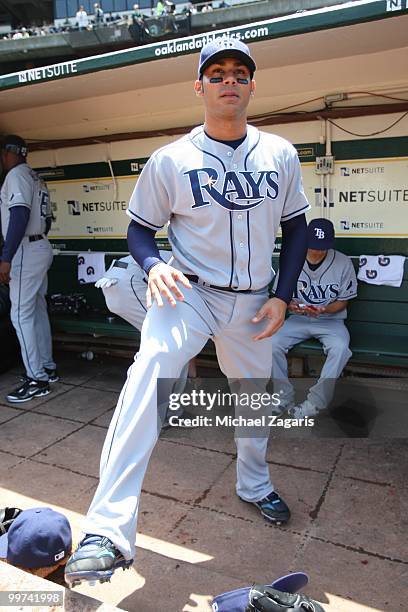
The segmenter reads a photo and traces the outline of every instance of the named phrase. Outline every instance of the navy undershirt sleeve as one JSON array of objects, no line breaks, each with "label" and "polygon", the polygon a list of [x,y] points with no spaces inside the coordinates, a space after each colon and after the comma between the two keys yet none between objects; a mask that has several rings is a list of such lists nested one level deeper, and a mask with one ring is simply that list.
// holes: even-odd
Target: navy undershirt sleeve
[{"label": "navy undershirt sleeve", "polygon": [[25,206],[14,206],[10,208],[10,215],[8,228],[2,254],[2,261],[11,263],[12,260],[25,234],[30,215],[30,209]]},{"label": "navy undershirt sleeve", "polygon": [[151,268],[158,263],[163,262],[155,241],[155,231],[132,220],[129,225],[127,235],[128,245],[130,253],[137,263],[141,266],[144,271],[148,274]]},{"label": "navy undershirt sleeve", "polygon": [[305,261],[307,250],[307,225],[305,215],[303,214],[281,223],[282,233],[282,237],[281,252],[279,260],[279,278],[275,292],[275,296],[281,299],[287,303],[291,301],[296,285],[299,276]]}]

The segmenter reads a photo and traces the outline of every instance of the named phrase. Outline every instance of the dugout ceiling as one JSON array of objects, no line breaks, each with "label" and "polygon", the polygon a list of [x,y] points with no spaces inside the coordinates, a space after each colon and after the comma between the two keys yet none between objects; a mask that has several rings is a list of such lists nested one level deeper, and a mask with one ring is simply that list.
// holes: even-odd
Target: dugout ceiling
[{"label": "dugout ceiling", "polygon": [[[201,35],[108,54],[0,77],[0,132],[17,132],[29,140],[52,140],[88,138],[97,140],[100,136],[192,125],[202,121],[202,105],[193,92]],[[408,0],[394,2],[363,0],[341,5],[216,32],[217,37],[223,34],[245,37],[257,62],[257,93],[250,107],[250,115],[269,113],[296,104],[301,111],[316,109],[322,103],[315,101],[302,105],[304,101],[337,92],[371,92],[392,94],[408,100]],[[380,103],[386,100],[361,95],[358,104]],[[185,49],[171,47],[171,42],[181,46],[184,40]],[[357,103],[350,100],[344,105]]]}]

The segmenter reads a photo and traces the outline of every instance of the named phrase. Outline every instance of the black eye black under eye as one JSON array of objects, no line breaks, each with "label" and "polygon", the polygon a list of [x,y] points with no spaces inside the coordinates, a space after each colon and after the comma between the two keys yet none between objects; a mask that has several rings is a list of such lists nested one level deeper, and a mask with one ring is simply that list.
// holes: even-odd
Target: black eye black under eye
[{"label": "black eye black under eye", "polygon": [[210,83],[219,83],[223,81],[222,77],[211,77],[209,80]]},{"label": "black eye black under eye", "polygon": [[240,84],[247,84],[249,83],[249,79],[247,78],[237,78],[237,82]]}]

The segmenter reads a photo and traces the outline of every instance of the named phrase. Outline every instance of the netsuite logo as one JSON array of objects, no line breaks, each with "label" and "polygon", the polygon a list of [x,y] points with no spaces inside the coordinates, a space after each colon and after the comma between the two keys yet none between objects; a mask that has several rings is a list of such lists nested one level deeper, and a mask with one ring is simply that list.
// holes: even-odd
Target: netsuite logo
[{"label": "netsuite logo", "polygon": [[339,225],[340,223],[340,229],[345,231],[356,230],[363,230],[384,229],[384,222],[378,221],[354,221],[350,222],[349,220],[340,220]]},{"label": "netsuite logo", "polygon": [[330,188],[328,191],[326,187],[323,190],[323,199],[322,196],[322,191],[320,187],[314,189],[315,197],[315,206],[319,207],[323,207],[325,208],[330,207],[330,208],[334,207],[334,190]]},{"label": "netsuite logo", "polygon": [[78,216],[81,214],[80,206],[80,202],[76,200],[68,200],[67,202],[69,215]]},{"label": "netsuite logo", "polygon": [[111,186],[104,184],[93,184],[85,183],[87,184],[83,184],[83,188],[84,192],[89,193],[95,191],[102,191],[109,190]]},{"label": "netsuite logo", "polygon": [[340,172],[341,176],[346,177],[353,175],[361,175],[384,174],[385,168],[384,166],[378,166],[368,167],[362,166],[364,167],[340,167]]}]

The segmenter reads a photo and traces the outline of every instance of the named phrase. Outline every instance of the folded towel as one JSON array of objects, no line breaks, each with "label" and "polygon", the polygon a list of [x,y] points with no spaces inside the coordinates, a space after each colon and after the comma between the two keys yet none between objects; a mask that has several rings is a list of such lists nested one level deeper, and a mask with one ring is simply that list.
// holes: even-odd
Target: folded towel
[{"label": "folded towel", "polygon": [[360,280],[370,284],[381,285],[386,285],[396,287],[400,287],[403,279],[405,257],[397,255],[361,255],[359,259],[359,269],[357,277]]},{"label": "folded towel", "polygon": [[105,253],[101,252],[96,253],[87,252],[78,254],[77,258],[78,264],[78,280],[80,284],[93,283],[98,279],[105,274]]}]

